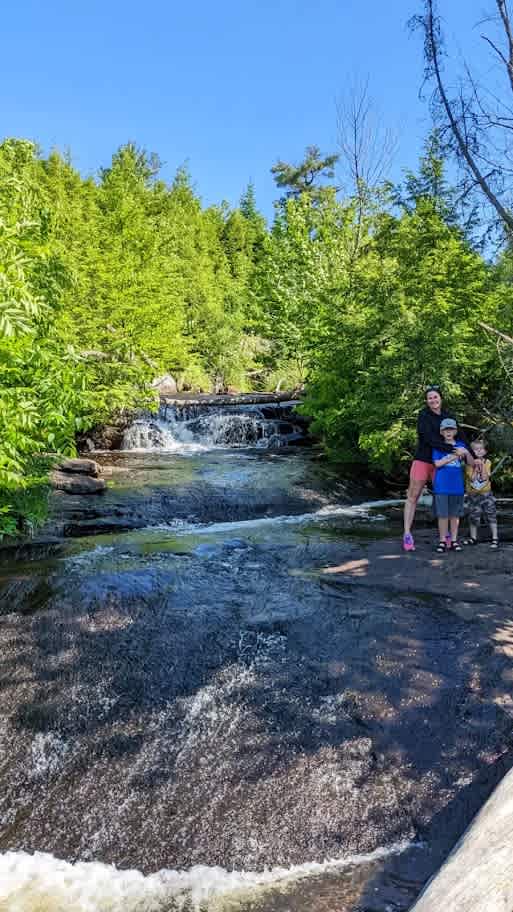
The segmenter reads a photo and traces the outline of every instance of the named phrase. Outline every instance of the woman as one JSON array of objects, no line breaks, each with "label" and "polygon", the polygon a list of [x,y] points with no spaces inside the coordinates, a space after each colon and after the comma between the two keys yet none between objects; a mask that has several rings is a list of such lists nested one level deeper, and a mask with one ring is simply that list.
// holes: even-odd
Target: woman
[{"label": "woman", "polygon": [[452,414],[442,409],[442,399],[440,386],[429,386],[426,392],[426,405],[419,413],[417,423],[418,442],[410,472],[410,481],[404,509],[404,524],[403,547],[404,551],[415,551],[415,545],[411,530],[419,498],[426,484],[432,480],[434,469],[432,459],[432,452],[434,448],[443,452],[459,452],[462,456],[469,451],[465,448],[452,446],[444,442],[440,434],[440,423],[445,418],[455,418]]}]

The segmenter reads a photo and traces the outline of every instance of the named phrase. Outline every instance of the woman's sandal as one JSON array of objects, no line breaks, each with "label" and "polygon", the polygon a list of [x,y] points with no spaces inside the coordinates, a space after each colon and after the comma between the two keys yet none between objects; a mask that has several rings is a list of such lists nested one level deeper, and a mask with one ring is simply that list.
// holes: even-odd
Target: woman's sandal
[{"label": "woman's sandal", "polygon": [[478,544],[478,540],[479,539],[470,537],[465,539],[464,539],[462,543],[465,546],[474,546]]},{"label": "woman's sandal", "polygon": [[447,545],[444,541],[440,541],[438,545],[435,549],[437,553],[445,553],[447,549]]},{"label": "woman's sandal", "polygon": [[457,541],[453,541],[451,544],[451,550],[453,551],[460,552],[463,550],[461,544]]},{"label": "woman's sandal", "polygon": [[497,550],[499,546],[499,542],[498,539],[492,539],[490,546],[491,549]]}]

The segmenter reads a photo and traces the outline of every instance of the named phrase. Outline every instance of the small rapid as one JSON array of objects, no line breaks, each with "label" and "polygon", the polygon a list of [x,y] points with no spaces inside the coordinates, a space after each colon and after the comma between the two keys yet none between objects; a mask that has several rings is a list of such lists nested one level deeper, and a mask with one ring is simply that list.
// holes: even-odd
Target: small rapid
[{"label": "small rapid", "polygon": [[379,508],[389,508],[398,505],[402,505],[404,501],[397,499],[375,500],[353,505],[342,506],[335,504],[329,504],[311,512],[298,514],[267,516],[244,520],[233,520],[225,522],[197,523],[189,523],[180,521],[148,527],[159,533],[168,529],[178,536],[197,535],[214,535],[227,533],[231,535],[250,532],[254,530],[264,530],[269,527],[294,526],[329,523],[337,519],[357,520],[362,519],[370,523],[383,522],[386,518],[385,514],[379,513]]}]

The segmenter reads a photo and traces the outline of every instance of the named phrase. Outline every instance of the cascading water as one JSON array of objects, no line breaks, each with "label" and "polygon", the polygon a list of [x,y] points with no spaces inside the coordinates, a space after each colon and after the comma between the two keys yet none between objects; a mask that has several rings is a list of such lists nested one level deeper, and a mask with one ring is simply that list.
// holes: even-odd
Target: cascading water
[{"label": "cascading water", "polygon": [[293,413],[294,402],[286,402],[270,406],[261,405],[231,406],[220,407],[195,405],[175,406],[163,405],[156,417],[138,418],[124,433],[123,450],[164,450],[178,453],[192,453],[215,448],[251,448],[268,449],[286,446],[304,441],[306,436],[304,420]]},{"label": "cascading water", "polygon": [[185,423],[171,420],[164,420],[157,417],[153,418],[139,418],[124,432],[122,450],[164,450],[170,452],[199,452],[207,446],[197,441]]}]

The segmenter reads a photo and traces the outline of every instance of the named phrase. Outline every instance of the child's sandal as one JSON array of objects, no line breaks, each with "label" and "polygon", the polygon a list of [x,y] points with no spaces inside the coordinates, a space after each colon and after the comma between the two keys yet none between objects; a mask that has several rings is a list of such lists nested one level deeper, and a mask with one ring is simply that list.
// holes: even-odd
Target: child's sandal
[{"label": "child's sandal", "polygon": [[446,543],[444,541],[440,541],[438,545],[435,549],[437,553],[445,553],[447,549]]},{"label": "child's sandal", "polygon": [[463,550],[461,544],[457,541],[453,541],[451,545],[451,550],[453,551],[460,552]]},{"label": "child's sandal", "polygon": [[492,539],[490,546],[491,549],[497,550],[499,546],[499,543],[497,539]]},{"label": "child's sandal", "polygon": [[474,546],[478,544],[478,539],[470,537],[468,538],[463,540],[462,544],[465,546]]}]

